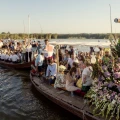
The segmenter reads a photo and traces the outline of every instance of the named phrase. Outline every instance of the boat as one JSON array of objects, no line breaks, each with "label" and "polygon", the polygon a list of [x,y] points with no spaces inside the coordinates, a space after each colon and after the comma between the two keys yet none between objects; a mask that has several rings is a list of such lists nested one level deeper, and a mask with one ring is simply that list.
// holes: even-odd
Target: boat
[{"label": "boat", "polygon": [[70,94],[70,92],[65,91],[61,93],[62,92],[58,89],[56,89],[52,86],[43,81],[44,78],[44,81],[46,81],[45,78],[42,77],[41,80],[39,77],[35,76],[34,77],[31,73],[30,75],[30,78],[33,85],[38,91],[39,93],[43,95],[50,100],[56,104],[70,112],[79,117],[83,119],[84,117],[84,120],[100,120],[98,119],[92,115],[92,111],[91,113],[86,105],[85,103],[84,105],[84,99],[78,96],[71,97]]},{"label": "boat", "polygon": [[30,69],[31,68],[31,64],[35,63],[33,62],[18,63],[11,63],[13,62],[9,63],[11,62],[0,61],[0,66],[5,67],[16,69]]},{"label": "boat", "polygon": [[[58,88],[56,89],[52,86],[54,85],[49,85],[44,75],[40,77],[37,76],[32,73],[32,70],[30,73],[30,79],[33,86],[37,89],[39,93],[45,96],[45,97],[61,107],[75,115],[84,120],[105,120],[100,116],[98,117],[94,116],[92,110],[89,106],[87,102],[85,102],[84,98],[76,95],[73,97],[72,97],[70,92],[69,92],[64,89],[58,89]],[[66,42],[62,43],[57,43],[53,42],[52,44],[55,44],[60,45],[65,43]],[[73,45],[78,45],[78,43],[74,43]],[[91,46],[96,46],[96,43],[95,45],[91,44],[93,45]],[[109,46],[109,44],[105,44],[108,46]],[[58,48],[56,45],[56,49]],[[79,44],[81,44],[80,42]]]}]

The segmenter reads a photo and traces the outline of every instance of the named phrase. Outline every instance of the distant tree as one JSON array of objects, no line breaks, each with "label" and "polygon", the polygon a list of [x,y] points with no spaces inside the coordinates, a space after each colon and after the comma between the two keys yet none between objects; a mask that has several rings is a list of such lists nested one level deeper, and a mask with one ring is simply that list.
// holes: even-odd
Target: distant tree
[{"label": "distant tree", "polygon": [[51,39],[52,34],[50,32],[48,35],[48,39]]},{"label": "distant tree", "polygon": [[53,34],[53,38],[56,39],[57,39],[58,35],[57,34]]},{"label": "distant tree", "polygon": [[48,39],[48,35],[47,33],[45,39]]},{"label": "distant tree", "polygon": [[9,30],[7,34],[9,35],[10,34]]},{"label": "distant tree", "polygon": [[0,33],[3,34],[7,34],[4,32]]}]

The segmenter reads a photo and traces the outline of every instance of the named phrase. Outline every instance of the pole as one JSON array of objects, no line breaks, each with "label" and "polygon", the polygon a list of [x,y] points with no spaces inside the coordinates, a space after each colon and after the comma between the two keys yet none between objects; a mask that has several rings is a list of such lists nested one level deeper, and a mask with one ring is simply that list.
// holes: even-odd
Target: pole
[{"label": "pole", "polygon": [[25,28],[24,19],[23,21],[24,33],[25,35]]},{"label": "pole", "polygon": [[111,31],[111,35],[112,33],[112,21],[111,10],[111,5],[109,3],[110,11],[110,21]]},{"label": "pole", "polygon": [[[30,18],[28,14],[28,45],[29,43],[30,45],[29,41],[30,42],[29,38],[30,32]],[[30,62],[29,54],[29,50],[28,53],[28,62]]]},{"label": "pole", "polygon": [[59,45],[56,45],[56,54],[57,66],[57,73],[59,73]]},{"label": "pole", "polygon": [[28,38],[29,40],[30,30],[30,16],[28,14]]},{"label": "pole", "polygon": [[41,41],[42,39],[42,33],[43,31],[41,26],[40,24],[41,32]]}]

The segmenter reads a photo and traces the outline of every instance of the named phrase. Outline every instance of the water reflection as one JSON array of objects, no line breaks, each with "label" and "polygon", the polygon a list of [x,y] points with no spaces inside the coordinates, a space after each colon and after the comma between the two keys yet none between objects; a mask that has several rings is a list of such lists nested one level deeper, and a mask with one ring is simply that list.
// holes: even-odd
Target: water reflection
[{"label": "water reflection", "polygon": [[29,79],[29,70],[28,72],[24,71],[19,71],[8,69],[0,68],[0,120],[71,120],[75,119],[77,120],[78,118],[74,116],[70,113],[64,110],[53,103],[47,99],[43,96],[39,94],[31,84],[30,80]]}]

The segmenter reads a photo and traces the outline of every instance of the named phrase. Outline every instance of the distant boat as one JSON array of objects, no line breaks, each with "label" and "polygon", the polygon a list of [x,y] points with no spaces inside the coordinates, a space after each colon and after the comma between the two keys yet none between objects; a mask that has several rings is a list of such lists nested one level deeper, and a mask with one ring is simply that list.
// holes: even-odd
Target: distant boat
[{"label": "distant boat", "polygon": [[31,68],[31,64],[35,63],[33,62],[35,61],[23,63],[11,63],[3,61],[0,61],[0,66],[11,68],[16,69],[30,69]]}]

